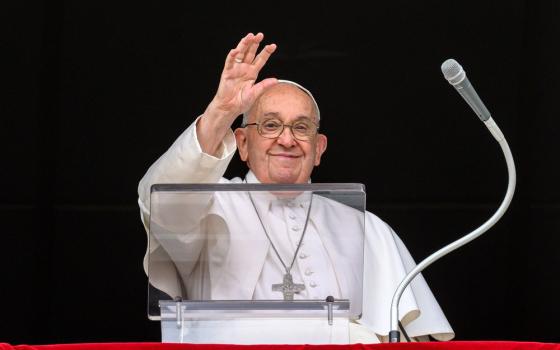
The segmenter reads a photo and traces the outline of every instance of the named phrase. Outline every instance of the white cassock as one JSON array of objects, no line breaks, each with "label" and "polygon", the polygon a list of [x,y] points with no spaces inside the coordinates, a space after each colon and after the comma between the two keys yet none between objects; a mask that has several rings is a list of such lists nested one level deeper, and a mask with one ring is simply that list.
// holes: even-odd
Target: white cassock
[{"label": "white cassock", "polygon": [[[231,198],[225,195],[214,200],[209,212],[213,226],[226,227],[229,237],[226,248],[218,243],[213,254],[220,257],[206,259],[206,264],[185,263],[181,256],[200,256],[188,239],[177,242],[152,240],[144,260],[144,266],[147,272],[148,254],[159,263],[150,265],[150,283],[172,296],[182,295],[181,290],[186,289],[190,299],[281,299],[281,295],[271,291],[271,284],[280,283],[284,270],[261,226],[245,227],[242,222],[259,222],[256,212],[266,219],[269,236],[286,264],[290,263],[306,220],[305,201],[269,201],[263,204],[259,201],[256,208],[252,208],[248,197]],[[360,218],[349,208],[315,195],[304,242],[292,270],[295,282],[305,284],[305,290],[295,295],[296,299],[324,299],[326,295],[353,299],[352,286],[361,285],[362,276],[352,267],[357,262],[347,261],[350,254],[344,252],[355,240],[347,239],[341,245],[334,234],[329,238],[329,228],[351,217]],[[372,213],[367,212],[365,217],[364,268],[362,317],[351,325],[351,342],[371,342],[385,341],[390,328],[389,310],[395,289],[415,263],[403,243],[389,226]],[[241,179],[226,180],[222,176],[237,149],[232,132],[228,134],[222,144],[221,157],[217,158],[203,153],[196,138],[196,120],[157,162],[152,165],[141,181],[138,189],[142,220],[148,231],[151,185],[157,183],[242,183]],[[429,335],[439,340],[451,340],[454,333],[423,277],[418,275],[403,294],[399,306],[399,313],[409,336],[418,337]],[[245,180],[250,183],[259,182],[250,171]],[[336,259],[337,252],[347,259]],[[248,251],[247,238],[251,243]],[[200,278],[204,274],[211,278]]]}]

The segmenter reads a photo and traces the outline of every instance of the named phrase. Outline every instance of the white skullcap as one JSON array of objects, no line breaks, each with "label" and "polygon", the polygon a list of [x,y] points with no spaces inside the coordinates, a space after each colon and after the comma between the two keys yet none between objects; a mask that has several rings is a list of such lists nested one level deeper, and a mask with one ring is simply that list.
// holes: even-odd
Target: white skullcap
[{"label": "white skullcap", "polygon": [[[278,83],[283,83],[292,85],[297,87],[308,95],[311,99],[314,105],[315,110],[317,115],[317,120],[319,123],[320,119],[320,111],[317,103],[310,91],[301,85],[295,82],[288,80],[278,79]],[[247,124],[248,120],[248,114],[247,112],[243,114],[243,119],[242,123],[243,125]]]}]

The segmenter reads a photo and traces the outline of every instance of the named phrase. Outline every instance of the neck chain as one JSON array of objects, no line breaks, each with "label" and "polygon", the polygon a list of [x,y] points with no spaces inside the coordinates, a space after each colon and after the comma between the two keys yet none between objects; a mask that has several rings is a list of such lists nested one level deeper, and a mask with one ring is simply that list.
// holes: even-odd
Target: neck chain
[{"label": "neck chain", "polygon": [[291,274],[291,270],[293,267],[298,253],[300,249],[305,235],[309,220],[313,198],[313,194],[311,194],[310,204],[307,211],[306,218],[302,234],[298,243],[293,257],[290,266],[288,267],[281,257],[269,234],[266,229],[264,224],[259,214],[256,206],[250,192],[248,192],[252,204],[263,230],[277,257],[283,266],[286,272],[283,278],[283,283],[279,284],[272,284],[272,290],[282,292],[285,300],[293,300],[294,294],[304,290],[305,288],[304,284],[297,284],[293,283],[293,279]]}]

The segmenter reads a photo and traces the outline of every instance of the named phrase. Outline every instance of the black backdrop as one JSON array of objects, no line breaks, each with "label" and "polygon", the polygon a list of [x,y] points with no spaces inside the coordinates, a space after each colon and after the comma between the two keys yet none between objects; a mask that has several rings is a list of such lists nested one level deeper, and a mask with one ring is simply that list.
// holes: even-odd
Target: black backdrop
[{"label": "black backdrop", "polygon": [[[265,32],[265,42],[276,42],[279,48],[261,75],[296,80],[313,91],[322,109],[322,131],[329,136],[329,149],[312,179],[316,182],[361,182],[367,186],[368,208],[390,224],[401,236],[417,260],[475,228],[494,212],[506,188],[506,169],[498,144],[440,73],[440,64],[451,56],[459,61],[508,139],[518,167],[518,187],[510,210],[490,232],[423,272],[460,339],[495,339],[559,341],[558,322],[560,286],[558,279],[560,217],[558,175],[560,70],[558,45],[560,5],[559,1],[404,1],[322,4],[170,1],[136,2],[100,1],[21,1],[3,2],[1,14],[2,50],[2,161],[0,203],[1,240],[0,271],[0,340],[16,344],[100,341],[159,341],[159,324],[146,320],[146,280],[141,263],[147,245],[137,206],[136,186],[146,169],[204,109],[214,93],[226,53],[246,32]],[[243,165],[236,159],[227,176],[244,174]]]}]

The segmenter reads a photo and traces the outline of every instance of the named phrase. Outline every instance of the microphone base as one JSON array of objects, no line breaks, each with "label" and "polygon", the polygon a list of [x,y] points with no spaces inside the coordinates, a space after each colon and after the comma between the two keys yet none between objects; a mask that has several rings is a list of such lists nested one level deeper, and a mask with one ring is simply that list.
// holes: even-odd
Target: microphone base
[{"label": "microphone base", "polygon": [[389,342],[392,343],[396,343],[400,342],[400,332],[398,331],[393,330],[389,332]]}]

